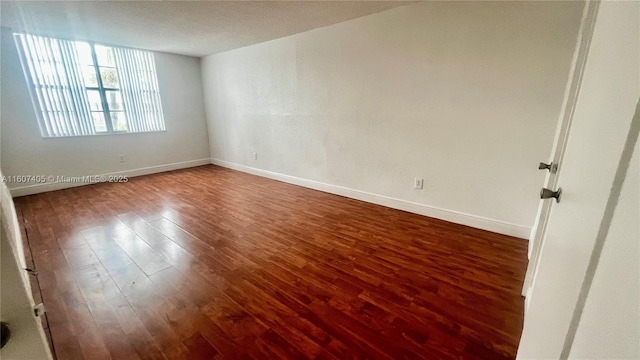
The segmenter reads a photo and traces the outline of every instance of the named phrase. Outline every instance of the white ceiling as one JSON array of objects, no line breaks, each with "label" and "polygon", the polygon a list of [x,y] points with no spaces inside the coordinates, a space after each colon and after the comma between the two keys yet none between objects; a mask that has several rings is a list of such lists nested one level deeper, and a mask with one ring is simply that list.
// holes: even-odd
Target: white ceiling
[{"label": "white ceiling", "polygon": [[266,41],[368,15],[406,4],[411,2],[388,1],[195,1],[2,1],[0,5],[0,25],[37,34],[89,40],[110,44],[195,56],[199,57]]}]

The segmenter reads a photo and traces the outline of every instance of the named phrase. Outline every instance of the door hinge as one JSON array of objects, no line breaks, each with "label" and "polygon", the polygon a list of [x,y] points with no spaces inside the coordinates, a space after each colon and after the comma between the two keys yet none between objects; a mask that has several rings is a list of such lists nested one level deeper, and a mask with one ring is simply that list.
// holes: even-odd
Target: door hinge
[{"label": "door hinge", "polygon": [[38,271],[28,268],[24,268],[24,270],[28,272],[29,274],[34,276],[38,276]]},{"label": "door hinge", "polygon": [[35,305],[33,309],[34,311],[34,315],[37,317],[39,317],[45,313],[46,311],[43,303],[38,303],[40,304]]}]

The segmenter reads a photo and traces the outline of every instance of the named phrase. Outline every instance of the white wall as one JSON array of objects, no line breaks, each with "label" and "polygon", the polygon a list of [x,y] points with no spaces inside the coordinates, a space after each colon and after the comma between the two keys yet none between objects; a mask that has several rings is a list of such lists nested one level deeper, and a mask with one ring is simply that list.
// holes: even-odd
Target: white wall
[{"label": "white wall", "polygon": [[[537,162],[548,160],[581,15],[581,2],[427,2],[419,3],[276,40],[203,58],[202,69],[211,155],[220,164],[337,193],[513,235],[528,237],[535,214],[544,173],[537,170]],[[413,177],[425,178],[424,190],[413,190]]]},{"label": "white wall", "polygon": [[638,221],[640,217],[640,144],[638,142],[630,165],[598,265],[570,354],[571,359],[640,359],[640,225]]},{"label": "white wall", "polygon": [[[208,141],[204,111],[199,58],[162,53],[155,53],[159,86],[167,132],[59,138],[41,138],[35,113],[12,36],[8,29],[2,28],[0,51],[1,90],[0,107],[1,150],[0,155],[2,170],[5,175],[94,175],[121,172],[134,174],[164,170],[179,167],[209,163]],[[8,184],[15,195],[55,189],[51,186],[17,189],[25,184]],[[119,162],[119,154],[125,155],[125,163]]]}]

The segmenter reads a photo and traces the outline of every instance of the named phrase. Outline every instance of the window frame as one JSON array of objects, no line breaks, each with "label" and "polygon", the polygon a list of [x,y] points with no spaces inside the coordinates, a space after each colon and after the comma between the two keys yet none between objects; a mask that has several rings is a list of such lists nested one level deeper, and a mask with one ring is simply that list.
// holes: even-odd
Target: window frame
[{"label": "window frame", "polygon": [[[102,133],[118,133],[129,132],[127,131],[116,131],[113,129],[113,125],[111,117],[111,113],[107,99],[106,94],[106,90],[103,83],[101,74],[100,70],[100,66],[98,63],[97,54],[95,50],[95,42],[88,42],[91,51],[91,55],[93,60],[94,70],[96,74],[96,78],[98,83],[98,87],[91,87],[85,86],[85,90],[97,90],[100,94],[102,105],[102,110],[105,120],[107,131]],[[109,90],[116,91],[114,90],[120,91],[120,89],[113,88],[109,88]],[[124,103],[123,105],[123,112],[124,110]]]},{"label": "window frame", "polygon": [[[59,36],[34,32],[16,31],[12,31],[13,38],[17,34],[77,42],[83,42],[89,45],[93,62],[93,66],[98,84],[98,87],[92,86],[84,86],[85,91],[90,90],[97,91],[100,95],[103,115],[104,115],[107,131],[97,131],[92,134],[64,135],[47,136],[42,128],[43,125],[41,119],[37,120],[41,138],[46,139],[68,138],[102,136],[117,135],[127,135],[157,133],[167,132],[166,119],[162,117],[163,130],[155,130],[130,131],[129,118],[127,117],[127,130],[114,130],[111,115],[112,112],[119,112],[127,116],[126,107],[123,100],[122,105],[122,109],[114,110],[110,110],[106,94],[109,91],[118,91],[122,95],[122,88],[104,87],[102,76],[98,62],[95,46],[100,46],[112,48],[120,48],[143,51],[152,53],[155,59],[156,55],[154,51],[136,48],[128,46],[114,45],[80,38]],[[42,106],[37,98],[34,98],[34,92],[36,87],[47,88],[45,87],[53,88],[58,86],[46,84],[37,84],[33,77],[31,70],[27,64],[27,56],[22,46],[17,46],[17,50],[23,70],[26,76],[27,84],[30,88],[29,91],[33,104],[37,104],[37,108],[33,107],[38,118],[44,116]],[[154,65],[154,75],[158,84],[156,92],[158,97],[158,106],[162,114],[164,111],[164,104],[162,100],[162,93],[160,89],[157,67]],[[113,68],[117,71],[117,66],[112,66],[107,65],[103,66]],[[89,112],[100,112],[98,111],[93,111],[89,108]]]}]

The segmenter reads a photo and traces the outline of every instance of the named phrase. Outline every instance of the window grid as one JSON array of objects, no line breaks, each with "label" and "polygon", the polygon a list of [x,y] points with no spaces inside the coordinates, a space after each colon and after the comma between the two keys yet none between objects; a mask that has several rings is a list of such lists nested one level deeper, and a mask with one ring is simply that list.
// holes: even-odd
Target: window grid
[{"label": "window grid", "polygon": [[50,137],[162,131],[165,129],[155,69],[155,63],[151,53],[133,49],[104,46],[92,42],[63,40],[16,33],[15,37],[27,81],[30,85],[32,99],[39,116],[39,125],[43,137]]},{"label": "window grid", "polygon": [[91,50],[91,54],[93,59],[94,67],[95,72],[98,84],[98,89],[102,102],[102,110],[106,125],[107,132],[113,132],[113,124],[111,123],[111,119],[109,111],[109,107],[106,98],[105,90],[103,85],[101,73],[99,67],[97,56],[95,50],[95,44],[89,43]]}]

